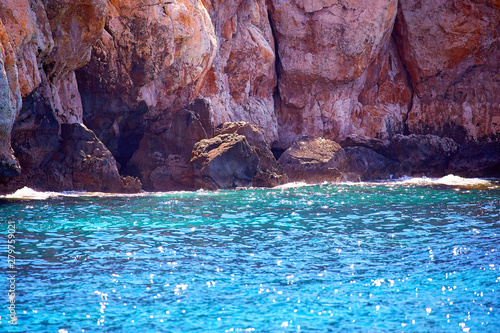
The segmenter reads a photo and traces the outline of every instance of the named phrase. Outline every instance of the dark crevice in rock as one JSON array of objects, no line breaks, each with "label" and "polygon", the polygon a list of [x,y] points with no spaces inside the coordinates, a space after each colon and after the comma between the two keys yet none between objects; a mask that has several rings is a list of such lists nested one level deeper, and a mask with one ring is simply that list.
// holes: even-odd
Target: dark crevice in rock
[{"label": "dark crevice in rock", "polygon": [[403,115],[403,135],[409,135],[410,133],[408,125],[408,121],[409,115],[412,110],[413,106],[413,100],[415,97],[415,92],[413,84],[409,70],[404,62],[401,52],[400,47],[400,43],[398,43],[398,39],[394,30],[391,37],[393,39],[396,51],[400,61],[403,67],[403,69],[406,75],[408,85],[411,95],[410,104],[409,102],[407,113]]},{"label": "dark crevice in rock", "polygon": [[[276,27],[271,15],[270,11],[268,9],[268,19],[272,34],[274,43],[275,55],[276,86],[274,88],[273,92],[274,110],[276,115],[278,116],[278,113],[281,107],[282,100],[279,87],[279,83],[282,78],[282,66],[281,59],[279,53],[279,48]],[[277,160],[279,157],[286,149],[276,148],[275,151],[280,151],[279,155],[277,156],[274,151],[272,151]],[[274,141],[271,145],[273,147],[279,143]],[[273,5],[268,3],[268,8]],[[278,122],[278,128],[279,126],[279,120]]]},{"label": "dark crevice in rock", "polygon": [[277,81],[276,80],[277,83],[273,93],[273,95],[275,102],[281,100],[279,89],[279,84],[282,74],[282,69],[281,60],[279,55],[278,44],[278,40],[276,36],[276,30],[275,25],[272,19],[270,12],[268,10],[268,18],[274,42],[275,50],[275,66]]},{"label": "dark crevice in rock", "polygon": [[273,147],[272,146],[271,151],[276,160],[278,160],[283,153],[284,153],[286,149],[281,148],[277,147]]},{"label": "dark crevice in rock", "polygon": [[120,131],[122,134],[119,140],[118,144],[117,151],[113,154],[120,165],[120,172],[123,172],[126,168],[127,164],[139,147],[141,141],[144,136],[145,132],[145,128],[143,119],[145,114],[137,114],[131,113],[128,117],[120,126]]}]

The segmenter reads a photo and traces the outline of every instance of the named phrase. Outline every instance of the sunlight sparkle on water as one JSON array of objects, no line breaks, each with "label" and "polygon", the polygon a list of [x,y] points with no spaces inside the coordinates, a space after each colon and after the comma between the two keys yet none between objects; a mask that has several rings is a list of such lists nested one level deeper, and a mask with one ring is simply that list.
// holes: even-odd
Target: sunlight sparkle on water
[{"label": "sunlight sparkle on water", "polygon": [[[178,332],[325,331],[325,327],[338,331],[419,331],[470,331],[495,332],[500,323],[498,291],[500,254],[500,191],[494,184],[481,182],[456,184],[459,178],[383,184],[298,185],[265,190],[183,192],[129,196],[57,194],[24,193],[41,200],[8,198],[1,211],[4,221],[16,220],[16,248],[19,252],[16,303],[20,327],[9,326],[7,332],[44,331],[91,331],[149,332],[166,331]],[[4,310],[0,319],[3,326],[7,314]],[[7,224],[2,224],[2,233],[7,236]]]}]

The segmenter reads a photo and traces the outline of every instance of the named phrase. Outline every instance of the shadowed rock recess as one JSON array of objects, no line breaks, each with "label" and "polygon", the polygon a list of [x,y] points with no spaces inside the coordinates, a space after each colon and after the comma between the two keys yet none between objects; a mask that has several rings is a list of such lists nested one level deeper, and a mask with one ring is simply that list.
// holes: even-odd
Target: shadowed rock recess
[{"label": "shadowed rock recess", "polygon": [[38,190],[63,190],[125,192],[232,188],[243,186],[275,186],[292,180],[309,182],[375,180],[414,175],[439,176],[451,173],[476,177],[500,177],[500,2],[491,0],[474,1],[430,0],[236,0],[232,1],[210,0],[0,0],[0,193],[10,193],[26,185]]}]

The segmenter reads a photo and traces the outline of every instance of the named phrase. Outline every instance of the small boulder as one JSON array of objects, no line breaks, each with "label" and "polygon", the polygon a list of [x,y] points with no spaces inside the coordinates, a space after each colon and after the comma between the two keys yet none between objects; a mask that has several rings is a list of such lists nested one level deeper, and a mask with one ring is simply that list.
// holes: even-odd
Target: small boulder
[{"label": "small boulder", "polygon": [[345,152],[339,144],[331,140],[304,136],[296,140],[279,158],[279,162],[283,167],[290,181],[304,181],[310,183],[320,183],[325,181],[332,182],[341,181],[344,179],[343,172],[346,166],[346,156]]},{"label": "small boulder", "polygon": [[195,187],[211,190],[249,186],[259,171],[259,158],[254,149],[253,150],[244,135],[232,134],[222,134],[210,139],[204,139],[194,145],[191,162],[194,174]]}]

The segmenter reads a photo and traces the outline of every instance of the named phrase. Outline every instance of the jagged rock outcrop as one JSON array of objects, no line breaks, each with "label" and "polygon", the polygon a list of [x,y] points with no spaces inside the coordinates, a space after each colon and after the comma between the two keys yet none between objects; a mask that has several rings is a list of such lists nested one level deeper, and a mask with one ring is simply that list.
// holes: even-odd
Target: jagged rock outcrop
[{"label": "jagged rock outcrop", "polygon": [[150,123],[141,141],[138,149],[127,165],[125,172],[138,177],[142,182],[144,190],[150,191],[183,190],[193,190],[194,186],[190,163],[193,147],[198,141],[214,137],[213,113],[212,106],[207,100],[197,99],[181,110],[170,113],[166,112]]},{"label": "jagged rock outcrop", "polygon": [[346,156],[345,152],[339,144],[331,140],[323,138],[305,137],[300,137],[281,155],[278,161],[283,167],[290,181],[298,182],[302,181],[310,183],[333,182],[341,181],[345,180],[343,173],[346,168]]},{"label": "jagged rock outcrop", "polygon": [[270,149],[270,145],[266,139],[262,130],[257,127],[256,126],[246,122],[229,122],[223,124],[216,128],[216,135],[229,134],[236,134],[245,136],[248,142],[259,158],[258,171],[252,181],[252,186],[263,187],[272,187],[286,183],[288,179],[283,169],[274,156]]},{"label": "jagged rock outcrop", "polygon": [[222,134],[210,139],[205,139],[195,144],[191,162],[193,166],[195,186],[199,188],[214,190],[249,186],[259,170],[258,166],[259,162],[259,158],[257,154],[252,148],[244,136],[236,134]]},{"label": "jagged rock outcrop", "polygon": [[[69,190],[97,192],[132,193],[138,192],[141,188],[140,181],[131,177],[121,177],[114,158],[109,151],[95,135],[94,133],[81,124],[63,124],[61,127],[61,157],[53,159],[49,166],[55,169],[50,175],[48,187],[53,190]],[[53,180],[54,184],[50,184]]]},{"label": "jagged rock outcrop", "polygon": [[5,192],[10,192],[25,186],[40,190],[60,191],[64,190],[68,191],[77,190],[125,193],[137,192],[142,188],[139,181],[130,177],[120,177],[115,160],[109,151],[95,135],[82,124],[60,124],[49,102],[38,89],[25,100],[12,134],[13,146],[23,171],[20,175],[7,184],[0,185],[0,191]]},{"label": "jagged rock outcrop", "polygon": [[[96,137],[83,142],[77,138],[73,138],[65,126],[83,129],[83,110],[74,71],[89,60],[93,44],[99,39],[103,30],[106,9],[105,0],[54,1],[21,0],[0,3],[0,12],[3,58],[7,59],[2,68],[7,80],[7,89],[1,87],[2,95],[10,97],[10,103],[3,103],[2,126],[4,134],[1,139],[2,154],[12,145],[15,155],[19,159],[21,172],[2,173],[2,191],[12,191],[22,186],[48,190],[78,190],[128,192],[140,190],[140,183],[130,178],[121,178],[116,167],[115,159]],[[2,159],[3,170],[9,161],[8,157]],[[93,136],[86,128],[80,132]],[[18,176],[7,181],[6,176]],[[22,109],[20,101],[23,97]]]}]

